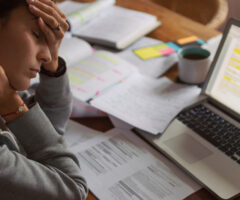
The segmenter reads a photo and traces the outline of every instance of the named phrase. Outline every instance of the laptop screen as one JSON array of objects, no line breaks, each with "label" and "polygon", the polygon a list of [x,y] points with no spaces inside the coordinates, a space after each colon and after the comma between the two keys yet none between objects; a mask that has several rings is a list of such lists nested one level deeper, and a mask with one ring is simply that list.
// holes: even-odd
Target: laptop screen
[{"label": "laptop screen", "polygon": [[215,65],[208,82],[205,92],[206,94],[220,103],[226,106],[235,112],[240,114],[240,27],[233,24],[231,24],[227,35],[223,44]]}]

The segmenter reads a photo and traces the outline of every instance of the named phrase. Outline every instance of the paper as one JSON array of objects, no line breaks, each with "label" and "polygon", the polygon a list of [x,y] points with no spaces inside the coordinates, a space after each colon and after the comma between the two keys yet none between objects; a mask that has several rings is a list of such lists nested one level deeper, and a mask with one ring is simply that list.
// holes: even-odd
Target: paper
[{"label": "paper", "polygon": [[108,115],[108,116],[112,123],[115,128],[119,128],[125,130],[130,130],[134,128],[135,127],[117,118],[116,117],[109,114]]},{"label": "paper", "polygon": [[72,29],[71,30],[71,31],[75,31],[75,29],[77,29],[82,25],[89,21],[98,15],[105,9],[115,4],[115,0],[98,0],[98,1],[91,3],[83,3],[71,1],[67,1],[60,3],[58,3],[58,7],[65,13],[67,14],[68,22],[69,20]]},{"label": "paper", "polygon": [[170,80],[164,77],[159,79],[153,79],[139,74],[135,74],[121,84],[115,86],[114,89],[108,91],[97,98],[90,102],[93,106],[122,120],[136,127],[153,134],[162,133],[174,117],[185,107],[191,104],[193,101],[198,99],[200,92],[200,88],[193,86],[188,86],[171,82]]},{"label": "paper", "polygon": [[95,108],[89,104],[83,101],[81,101],[75,98],[73,98],[73,106],[71,114],[71,117],[100,117],[107,116],[107,114]]},{"label": "paper", "polygon": [[215,55],[219,45],[222,38],[222,34],[217,35],[219,36],[213,37],[207,41],[208,42],[201,47],[208,49],[211,53],[210,59],[213,60],[213,59]]},{"label": "paper", "polygon": [[137,11],[115,6],[110,7],[112,8],[107,9],[88,23],[83,26],[77,28],[72,32],[73,34],[91,42],[114,47],[119,49],[123,49],[136,40],[142,36],[145,35],[160,25],[160,22],[158,22],[156,17],[149,14]]},{"label": "paper", "polygon": [[68,68],[68,74],[70,82],[71,89],[74,97],[79,100],[83,101],[87,101],[92,98],[113,86],[114,85],[122,81],[132,74],[132,73],[136,71],[135,67],[120,58],[109,52],[103,51],[98,51],[93,54],[85,59],[81,60],[76,64]]},{"label": "paper", "polygon": [[59,56],[63,57],[66,62],[67,66],[71,66],[75,64],[80,60],[92,54],[93,52],[93,48],[85,41],[78,38],[73,37],[69,38],[68,37],[64,37],[64,39],[63,39],[59,49]]},{"label": "paper", "polygon": [[98,131],[96,131],[85,126],[79,124],[79,123],[72,120],[69,120],[68,124],[67,125],[66,131],[65,138],[69,147],[70,148],[74,148],[72,147],[78,146],[85,143],[86,142],[92,138],[99,136],[100,132]]},{"label": "paper", "polygon": [[[154,200],[158,199],[165,200],[179,200],[184,198],[199,189],[201,187],[192,180],[160,154],[131,132],[123,131],[118,129],[114,129],[104,134],[99,132],[98,136],[89,138],[83,142],[79,140],[79,144],[74,145],[71,149],[78,157],[82,170],[83,174],[87,181],[90,189],[100,200]],[[86,138],[82,135],[95,134],[80,125],[78,127],[74,127],[72,132],[71,121],[67,130],[66,137],[73,137],[76,133],[78,138]]]}]

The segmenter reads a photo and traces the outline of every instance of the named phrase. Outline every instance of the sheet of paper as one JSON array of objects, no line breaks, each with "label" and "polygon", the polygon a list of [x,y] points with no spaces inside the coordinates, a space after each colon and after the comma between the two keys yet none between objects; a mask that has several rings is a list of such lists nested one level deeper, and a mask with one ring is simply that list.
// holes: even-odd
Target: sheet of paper
[{"label": "sheet of paper", "polygon": [[202,47],[208,49],[211,53],[210,59],[213,60],[214,57],[216,53],[218,47],[222,38],[222,34],[218,34],[220,35],[213,37],[206,42]]},{"label": "sheet of paper", "polygon": [[59,56],[63,57],[66,62],[67,66],[71,66],[75,64],[82,59],[85,58],[93,53],[93,48],[85,41],[81,39],[74,37],[64,37],[64,38],[59,49]]},{"label": "sheet of paper", "polygon": [[[66,134],[64,135],[68,145],[69,145],[70,148],[72,148],[79,145],[83,144],[89,140],[100,135],[100,132],[94,130],[82,125],[79,123],[72,120],[69,120],[67,126],[66,130]],[[102,132],[101,134],[103,134]]]},{"label": "sheet of paper", "polygon": [[116,6],[112,6],[111,8],[107,9],[88,23],[71,32],[75,35],[85,39],[88,41],[104,45],[109,45],[116,48],[121,49],[125,48],[132,42],[144,35],[145,35],[160,25],[160,22],[158,22],[156,16],[141,12]]},{"label": "sheet of paper", "polygon": [[126,122],[119,119],[114,116],[113,116],[109,114],[108,115],[108,116],[112,123],[115,128],[119,128],[125,130],[130,130],[134,128],[135,127],[127,123]]},{"label": "sheet of paper", "polygon": [[85,59],[81,60],[73,66],[68,67],[68,74],[70,82],[71,89],[74,97],[79,100],[86,101],[101,93],[105,90],[122,81],[136,71],[134,66],[113,54],[109,52],[103,51],[98,51],[93,54]]},{"label": "sheet of paper", "polygon": [[73,104],[72,108],[71,117],[79,118],[80,117],[100,117],[107,116],[107,114],[98,109],[97,109],[89,104],[89,103],[82,101],[79,100],[73,97]]},{"label": "sheet of paper", "polygon": [[115,4],[115,0],[98,0],[92,3],[83,3],[71,1],[65,1],[61,3],[58,3],[58,7],[66,14],[69,22],[71,26],[71,31],[75,31],[77,29],[82,25],[89,21],[95,17],[99,14],[105,9]]},{"label": "sheet of paper", "polygon": [[115,86],[113,90],[110,90],[99,96],[90,102],[93,106],[122,120],[136,127],[153,134],[162,133],[166,128],[173,118],[177,115],[180,110],[189,105],[194,101],[198,99],[200,92],[200,88],[193,86],[188,86],[171,82],[170,80],[164,77],[159,79],[153,79],[136,73],[121,84]]},{"label": "sheet of paper", "polygon": [[162,57],[158,57],[151,59],[147,60],[143,60],[136,56],[133,52],[134,49],[144,48],[145,47],[153,45],[161,44],[163,42],[149,37],[143,37],[137,41],[132,45],[126,49],[116,54],[125,60],[135,65],[139,70],[139,72],[147,76],[154,77],[158,77],[165,73],[169,68],[173,66],[173,64],[177,62],[178,59],[176,53],[166,56]]},{"label": "sheet of paper", "polygon": [[[88,183],[90,190],[101,200],[153,200],[159,199],[164,200],[179,200],[184,198],[199,189],[201,187],[192,180],[163,156],[131,132],[125,131],[118,129],[114,129],[104,134],[100,133],[96,136],[84,141],[85,142],[79,141],[79,145],[72,146],[71,150],[77,155],[84,175]],[[80,125],[77,127],[72,128],[70,123],[67,130],[66,138],[73,137],[74,133],[78,135],[86,135],[92,133]],[[73,133],[71,133],[73,128]]]}]

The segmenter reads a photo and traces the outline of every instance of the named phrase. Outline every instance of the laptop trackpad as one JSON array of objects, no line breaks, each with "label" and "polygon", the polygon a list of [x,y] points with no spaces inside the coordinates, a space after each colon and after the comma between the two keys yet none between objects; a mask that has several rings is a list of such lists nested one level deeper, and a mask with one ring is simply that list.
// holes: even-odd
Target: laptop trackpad
[{"label": "laptop trackpad", "polygon": [[164,143],[177,155],[190,164],[192,164],[212,154],[212,152],[204,146],[198,142],[198,141],[188,134],[182,134],[180,135],[165,141]]}]

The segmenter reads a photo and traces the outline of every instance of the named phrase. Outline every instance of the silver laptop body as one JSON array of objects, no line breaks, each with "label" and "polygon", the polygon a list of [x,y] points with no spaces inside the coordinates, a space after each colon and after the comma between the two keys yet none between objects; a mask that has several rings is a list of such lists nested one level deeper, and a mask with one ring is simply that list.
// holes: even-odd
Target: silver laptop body
[{"label": "silver laptop body", "polygon": [[[240,151],[240,125],[239,121],[240,117],[240,22],[230,19],[224,32],[223,36],[212,64],[203,88],[202,93],[205,97],[203,101],[197,103],[187,108],[183,111],[175,118],[161,137],[151,139],[151,143],[159,149],[196,179],[214,194],[223,199],[229,199],[238,196],[240,192],[240,154],[238,155]],[[233,144],[237,145],[238,153],[225,152],[212,141],[197,132],[198,128],[207,127],[210,118],[200,117],[196,130],[188,126],[186,115],[190,112],[195,112],[197,108],[213,112],[213,115],[225,123],[229,122],[231,127],[227,131],[220,125],[214,127],[208,128],[209,132],[223,130],[222,132],[218,132],[218,136],[229,135],[233,133],[238,136],[229,137],[223,141],[230,142],[231,149]],[[209,133],[203,129],[202,134]],[[182,115],[182,120],[178,117]]]}]

